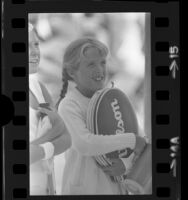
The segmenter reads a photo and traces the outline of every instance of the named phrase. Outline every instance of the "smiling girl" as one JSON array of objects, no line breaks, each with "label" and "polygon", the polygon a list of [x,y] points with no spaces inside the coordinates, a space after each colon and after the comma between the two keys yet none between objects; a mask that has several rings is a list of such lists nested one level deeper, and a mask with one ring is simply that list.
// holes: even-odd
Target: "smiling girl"
[{"label": "smiling girl", "polygon": [[[54,156],[63,152],[69,148],[71,144],[71,139],[63,121],[53,107],[53,103],[49,94],[47,90],[43,84],[38,80],[36,75],[38,70],[40,60],[40,56],[39,41],[36,34],[34,27],[29,23],[29,121],[29,128],[30,150],[30,195],[51,195],[55,194],[55,186],[53,164],[53,158]],[[41,113],[45,114],[47,117],[45,118],[46,126],[39,130],[38,127],[40,118],[39,117]],[[43,102],[47,102],[50,110],[43,108],[41,108],[39,103]]]},{"label": "smiling girl", "polygon": [[[103,43],[91,38],[82,38],[84,39],[79,39],[71,43],[66,49],[63,61],[63,86],[59,100],[57,104],[59,113],[63,119],[71,135],[72,145],[70,149],[65,154],[65,165],[62,186],[62,194],[70,194],[68,195],[76,194],[78,195],[83,194],[120,194],[120,190],[117,183],[116,183],[111,180],[109,175],[122,175],[128,167],[121,159],[114,160],[114,165],[108,170],[101,168],[97,165],[93,156],[104,154],[117,150],[120,150],[124,148],[139,149],[145,145],[145,140],[139,137],[136,137],[134,133],[130,133],[118,135],[95,135],[90,132],[86,126],[87,110],[91,98],[96,91],[104,88],[106,77],[106,62],[108,53],[108,49]],[[68,86],[71,81],[74,86],[71,91]]]}]

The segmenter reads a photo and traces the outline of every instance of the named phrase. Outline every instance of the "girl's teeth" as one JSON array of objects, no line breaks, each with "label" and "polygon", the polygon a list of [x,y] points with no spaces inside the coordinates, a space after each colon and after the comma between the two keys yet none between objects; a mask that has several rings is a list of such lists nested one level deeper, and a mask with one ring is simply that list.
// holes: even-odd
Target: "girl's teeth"
[{"label": "girl's teeth", "polygon": [[102,80],[102,77],[99,77],[97,78],[94,79],[98,81]]},{"label": "girl's teeth", "polygon": [[32,60],[29,62],[36,63],[39,61],[37,60]]}]

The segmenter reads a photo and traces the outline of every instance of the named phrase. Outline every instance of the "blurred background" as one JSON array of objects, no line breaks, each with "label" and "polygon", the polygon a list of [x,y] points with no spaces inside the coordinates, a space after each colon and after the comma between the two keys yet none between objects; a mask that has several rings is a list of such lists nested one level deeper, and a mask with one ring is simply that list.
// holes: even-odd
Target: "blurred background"
[{"label": "blurred background", "polygon": [[[145,31],[146,20],[145,22],[146,13],[39,13],[33,13],[29,15],[29,22],[33,24],[37,31],[40,42],[41,58],[38,75],[40,80],[44,83],[55,102],[57,102],[62,86],[62,65],[64,50],[70,42],[81,37],[88,36],[96,38],[107,45],[110,51],[110,54],[107,68],[108,72],[108,84],[110,87],[111,82],[114,81],[114,86],[122,90],[129,98],[135,110],[139,124],[141,136],[145,134],[145,126],[144,122],[145,118],[145,110],[147,91],[145,87],[146,79],[150,79],[150,77],[146,77],[145,73],[146,65],[146,48],[148,44],[146,40]],[[56,178],[57,194],[60,194],[63,167],[64,165],[64,155],[62,154],[55,157],[55,170]]]}]

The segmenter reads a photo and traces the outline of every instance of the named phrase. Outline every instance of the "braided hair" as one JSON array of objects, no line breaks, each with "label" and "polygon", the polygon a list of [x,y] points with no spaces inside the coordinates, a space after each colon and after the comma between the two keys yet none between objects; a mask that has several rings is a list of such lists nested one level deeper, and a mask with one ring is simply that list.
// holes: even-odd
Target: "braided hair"
[{"label": "braided hair", "polygon": [[104,44],[97,40],[92,38],[80,38],[82,39],[78,39],[69,44],[70,45],[66,48],[65,53],[63,59],[62,81],[63,83],[62,90],[61,90],[59,99],[57,103],[56,104],[56,108],[58,108],[59,104],[66,94],[67,93],[68,83],[69,80],[73,80],[71,76],[68,74],[67,69],[77,70],[82,57],[85,57],[84,53],[86,49],[90,47],[94,47],[98,49],[101,53],[102,55],[107,56],[108,54],[108,49]]},{"label": "braided hair", "polygon": [[62,77],[62,79],[63,85],[61,90],[59,99],[56,104],[56,107],[57,109],[60,102],[65,96],[67,92],[68,84],[68,79],[67,74],[68,76],[66,68],[63,68]]}]

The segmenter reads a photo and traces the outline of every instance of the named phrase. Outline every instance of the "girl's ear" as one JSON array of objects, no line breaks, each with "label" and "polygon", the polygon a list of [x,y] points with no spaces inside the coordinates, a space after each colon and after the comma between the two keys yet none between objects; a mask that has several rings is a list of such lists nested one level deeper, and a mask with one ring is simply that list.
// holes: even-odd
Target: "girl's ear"
[{"label": "girl's ear", "polygon": [[74,70],[71,68],[67,68],[67,73],[74,81]]}]

